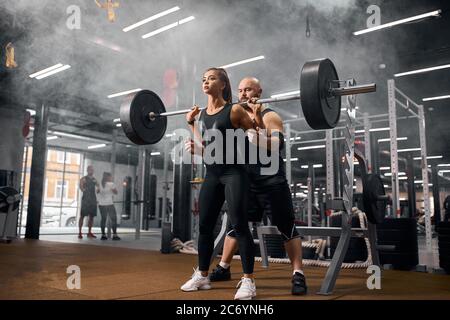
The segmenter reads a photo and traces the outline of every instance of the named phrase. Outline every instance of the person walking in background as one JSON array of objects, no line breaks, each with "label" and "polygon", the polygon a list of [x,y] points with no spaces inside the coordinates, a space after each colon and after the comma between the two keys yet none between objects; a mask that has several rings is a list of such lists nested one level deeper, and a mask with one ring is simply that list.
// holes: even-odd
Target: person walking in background
[{"label": "person walking in background", "polygon": [[81,209],[79,223],[79,233],[78,238],[81,239],[83,238],[82,233],[82,227],[84,222],[84,218],[88,216],[88,232],[87,237],[95,239],[97,237],[92,233],[92,229],[94,218],[97,214],[97,205],[96,190],[99,186],[97,181],[94,176],[94,169],[92,165],[89,165],[87,168],[88,175],[81,178],[80,183],[80,189],[83,193],[81,204]]},{"label": "person walking in background", "polygon": [[112,240],[120,240],[120,238],[117,234],[117,216],[115,208],[113,201],[113,196],[118,193],[113,180],[111,173],[107,172],[104,172],[101,184],[97,191],[97,196],[99,208],[101,216],[101,229],[102,235],[101,240],[108,240],[107,236],[105,232],[107,218],[109,217],[112,224],[113,236]]}]

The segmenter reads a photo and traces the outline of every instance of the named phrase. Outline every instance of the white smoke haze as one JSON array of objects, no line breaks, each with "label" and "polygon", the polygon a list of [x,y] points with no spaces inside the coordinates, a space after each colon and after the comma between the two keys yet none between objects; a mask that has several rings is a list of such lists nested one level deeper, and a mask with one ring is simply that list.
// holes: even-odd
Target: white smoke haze
[{"label": "white smoke haze", "polygon": [[[265,96],[283,91],[298,90],[300,68],[308,60],[327,57],[334,61],[341,79],[355,77],[359,83],[373,82],[384,78],[383,71],[377,68],[380,63],[391,65],[396,63],[391,43],[379,42],[377,36],[354,38],[351,33],[364,27],[368,16],[365,10],[368,5],[361,5],[355,0],[285,1],[281,0],[243,1],[142,1],[120,1],[120,7],[116,10],[117,18],[115,23],[108,22],[105,10],[100,9],[90,0],[8,0],[0,2],[0,9],[16,15],[15,26],[27,32],[15,42],[17,59],[24,79],[15,82],[15,93],[32,92],[31,101],[41,92],[45,97],[62,96],[82,97],[93,103],[88,106],[73,106],[74,109],[89,110],[95,108],[111,111],[99,113],[107,122],[117,116],[122,98],[106,99],[108,94],[136,88],[148,88],[159,94],[163,92],[163,74],[168,67],[177,69],[180,76],[178,107],[182,109],[190,107],[194,100],[201,105],[206,101],[200,90],[200,80],[204,69],[213,66],[217,66],[260,55],[266,56],[264,60],[228,69],[234,91],[243,76],[256,76],[261,80]],[[374,113],[385,107],[385,92],[381,91],[358,99],[361,109]],[[29,79],[28,75],[57,63],[70,64],[72,68],[62,73],[40,81]],[[129,25],[176,5],[180,6],[181,10],[126,33],[121,29]],[[81,30],[70,30],[66,27],[67,15],[66,10],[69,5],[79,6],[81,10]],[[195,20],[150,38],[142,40],[141,35],[194,14]],[[288,110],[281,115],[301,115],[298,103],[293,102],[274,107],[279,110],[283,108]],[[171,121],[169,128],[184,125],[184,117],[180,116],[177,121]],[[310,21],[311,36],[306,38],[306,16]]]}]

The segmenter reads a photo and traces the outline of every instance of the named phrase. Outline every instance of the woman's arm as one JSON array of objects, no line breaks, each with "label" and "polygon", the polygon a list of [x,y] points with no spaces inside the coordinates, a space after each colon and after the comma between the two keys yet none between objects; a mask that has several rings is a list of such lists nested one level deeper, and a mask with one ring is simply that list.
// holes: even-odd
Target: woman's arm
[{"label": "woman's arm", "polygon": [[202,138],[200,131],[197,124],[196,117],[201,112],[199,108],[195,105],[190,112],[186,115],[186,119],[188,124],[188,126],[193,133],[194,137],[194,145],[196,146],[195,150],[197,147],[202,146],[199,148],[203,149]]}]

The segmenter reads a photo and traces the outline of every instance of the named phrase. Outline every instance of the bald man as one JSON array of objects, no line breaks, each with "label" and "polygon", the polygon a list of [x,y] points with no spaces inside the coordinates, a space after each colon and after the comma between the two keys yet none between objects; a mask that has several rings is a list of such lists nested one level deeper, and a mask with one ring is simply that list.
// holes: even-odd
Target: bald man
[{"label": "bald man", "polygon": [[[293,268],[292,285],[292,295],[302,295],[307,293],[306,281],[303,272],[301,239],[295,227],[294,220],[294,213],[290,189],[287,182],[283,159],[281,153],[284,146],[283,123],[279,115],[268,107],[258,104],[251,103],[261,96],[262,91],[259,79],[248,77],[241,80],[238,90],[240,102],[248,102],[246,110],[249,115],[259,126],[267,131],[269,145],[279,146],[278,169],[275,174],[269,175],[261,174],[261,168],[270,166],[259,163],[249,165],[250,188],[249,201],[248,205],[249,209],[248,216],[251,222],[261,222],[264,213],[271,217],[272,225],[276,225],[283,238],[286,251],[290,259]],[[233,230],[229,227],[225,241],[221,260],[210,276],[210,281],[222,281],[231,279],[230,265],[232,258],[238,247],[237,241]]]}]

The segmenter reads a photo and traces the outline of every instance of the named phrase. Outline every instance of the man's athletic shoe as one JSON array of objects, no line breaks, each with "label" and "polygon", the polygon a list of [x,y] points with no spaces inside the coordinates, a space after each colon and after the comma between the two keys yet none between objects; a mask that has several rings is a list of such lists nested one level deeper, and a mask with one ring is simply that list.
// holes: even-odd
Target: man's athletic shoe
[{"label": "man's athletic shoe", "polygon": [[101,238],[101,240],[107,240],[108,239],[106,235],[102,235]]},{"label": "man's athletic shoe", "polygon": [[92,233],[88,233],[87,236],[89,238],[96,239],[97,237]]},{"label": "man's athletic shoe", "polygon": [[234,299],[237,300],[250,300],[254,297],[256,296],[256,289],[255,282],[253,279],[249,278],[245,278],[243,277],[239,283],[238,282],[237,288],[239,288],[235,295]]},{"label": "man's athletic shoe", "polygon": [[209,277],[211,282],[224,281],[230,280],[231,278],[231,276],[230,267],[226,268],[226,269],[219,265],[216,265],[218,266],[214,269],[213,270]]},{"label": "man's athletic shoe", "polygon": [[304,275],[296,271],[292,278],[292,295],[305,295],[307,292],[306,280]]},{"label": "man's athletic shoe", "polygon": [[188,280],[182,287],[181,285],[181,290],[183,291],[190,292],[188,291],[206,290],[211,289],[210,281],[208,277],[203,277],[198,269],[194,269],[194,272],[190,280]]},{"label": "man's athletic shoe", "polygon": [[113,235],[113,236],[112,240],[117,241],[121,240],[121,238],[117,235]]}]

